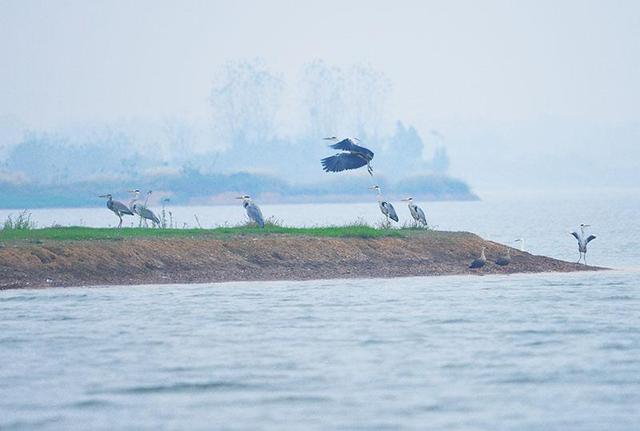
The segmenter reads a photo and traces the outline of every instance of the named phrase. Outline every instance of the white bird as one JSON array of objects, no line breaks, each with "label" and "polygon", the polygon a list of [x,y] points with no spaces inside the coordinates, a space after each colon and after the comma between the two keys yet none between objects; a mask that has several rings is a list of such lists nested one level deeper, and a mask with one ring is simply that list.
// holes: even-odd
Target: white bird
[{"label": "white bird", "polygon": [[525,240],[522,238],[518,238],[513,241],[515,242],[519,242],[520,244],[520,251],[525,251]]},{"label": "white bird", "polygon": [[413,198],[411,197],[402,200],[408,202],[408,207],[412,216],[417,223],[422,223],[425,227],[427,224],[426,217],[424,211],[413,202]]},{"label": "white bird", "polygon": [[250,195],[244,195],[236,198],[237,199],[241,199],[243,200],[242,204],[246,211],[248,217],[257,224],[260,228],[264,228],[264,219],[262,213],[260,209],[251,199]]},{"label": "white bird", "polygon": [[389,218],[397,222],[399,221],[397,214],[392,204],[383,200],[380,187],[377,185],[374,186],[369,189],[374,190],[377,192],[377,199],[379,207],[381,211],[385,216],[387,221],[387,225],[389,225]]},{"label": "white bird", "polygon": [[575,237],[578,242],[579,254],[579,259],[577,262],[579,264],[584,255],[584,264],[587,265],[586,258],[587,248],[587,244],[593,240],[597,237],[593,235],[585,236],[585,228],[590,227],[590,225],[580,224],[580,233],[576,232],[570,232]]}]

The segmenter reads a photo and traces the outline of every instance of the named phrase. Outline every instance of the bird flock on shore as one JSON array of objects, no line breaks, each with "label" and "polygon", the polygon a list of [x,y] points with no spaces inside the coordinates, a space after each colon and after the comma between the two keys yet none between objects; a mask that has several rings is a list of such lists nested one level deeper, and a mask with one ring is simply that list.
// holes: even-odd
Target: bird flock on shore
[{"label": "bird flock on shore", "polygon": [[[360,140],[356,138],[348,138],[340,139],[335,136],[324,138],[324,140],[335,142],[328,147],[340,151],[334,155],[321,159],[321,166],[325,172],[338,172],[357,169],[366,166],[369,174],[373,179],[374,171],[371,162],[374,156],[374,152],[357,144]],[[161,221],[152,210],[147,207],[148,201],[152,191],[147,192],[144,203],[140,203],[140,189],[130,189],[131,199],[128,205],[114,199],[110,193],[98,196],[107,199],[106,205],[119,219],[118,228],[122,227],[123,215],[139,216],[140,221],[139,226],[148,227],[148,221],[155,227],[160,227]],[[385,228],[389,228],[392,221],[399,222],[399,218],[393,204],[383,199],[381,188],[377,184],[373,184],[369,189],[375,191],[379,209],[385,217]],[[262,212],[258,205],[254,203],[249,195],[244,194],[235,198],[241,201],[249,219],[260,228],[264,228],[265,222]],[[585,229],[591,225],[580,224],[580,232],[570,232],[578,242],[579,255],[578,264],[583,260],[586,266],[587,245],[597,236],[585,234]],[[407,202],[408,208],[416,226],[428,227],[425,211],[413,202],[412,196],[401,200]],[[482,268],[488,262],[485,253],[486,247],[482,246],[479,256],[470,263],[469,268],[474,269]],[[505,266],[511,263],[510,247],[506,247],[504,253],[495,260],[496,265]],[[518,238],[514,242],[520,242],[520,250],[524,252],[524,239]]]}]

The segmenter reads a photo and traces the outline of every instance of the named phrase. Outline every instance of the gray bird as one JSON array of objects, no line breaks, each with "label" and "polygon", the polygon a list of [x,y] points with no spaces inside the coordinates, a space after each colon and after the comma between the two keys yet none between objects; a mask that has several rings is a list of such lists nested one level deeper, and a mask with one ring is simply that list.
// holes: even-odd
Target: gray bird
[{"label": "gray bird", "polygon": [[331,148],[344,151],[333,156],[327,157],[321,160],[324,172],[338,172],[346,170],[356,169],[366,165],[370,175],[373,175],[373,169],[370,163],[375,154],[370,150],[360,146],[354,142],[358,139],[347,138],[340,140],[337,137],[334,136],[323,139],[337,142],[329,147]]},{"label": "gray bird", "polygon": [[99,198],[107,198],[107,202],[106,204],[107,208],[113,212],[119,219],[118,229],[122,226],[123,221],[122,216],[125,215],[134,215],[132,211],[126,205],[119,201],[114,201],[111,194],[104,195],[100,195]]},{"label": "gray bird", "polygon": [[264,220],[262,213],[260,209],[251,199],[250,195],[244,195],[236,198],[237,199],[241,199],[243,206],[245,209],[248,217],[257,224],[260,228],[264,228],[265,225]]},{"label": "gray bird", "polygon": [[472,261],[468,268],[470,268],[474,269],[483,267],[486,263],[487,260],[485,256],[485,248],[487,248],[483,246],[482,248],[480,257]]},{"label": "gray bird", "polygon": [[[135,189],[129,191],[135,196],[130,202],[130,208],[133,213],[137,214],[144,223],[145,227],[148,227],[147,220],[151,221],[154,227],[160,225],[160,221],[158,217],[149,209],[143,204],[138,203],[140,190]],[[147,202],[149,197],[152,192],[150,190],[147,194],[147,197],[145,203]]]},{"label": "gray bird", "polygon": [[506,251],[504,255],[500,256],[495,262],[497,265],[501,266],[505,266],[511,264],[510,248],[506,247]]},{"label": "gray bird", "polygon": [[426,217],[424,211],[413,202],[413,198],[411,197],[402,200],[408,202],[408,207],[412,216],[417,223],[422,223],[426,228],[427,224]]},{"label": "gray bird", "polygon": [[575,263],[580,263],[580,260],[584,257],[584,264],[587,265],[586,258],[587,248],[587,244],[593,240],[597,237],[593,235],[585,236],[585,228],[590,227],[590,225],[582,224],[580,226],[580,233],[576,232],[570,232],[575,237],[578,242],[579,254],[579,260]]},{"label": "gray bird", "polygon": [[385,216],[387,221],[387,225],[389,225],[389,218],[396,222],[400,221],[392,204],[383,200],[380,187],[377,185],[374,186],[369,189],[374,190],[377,192],[377,199],[379,207],[381,211]]}]

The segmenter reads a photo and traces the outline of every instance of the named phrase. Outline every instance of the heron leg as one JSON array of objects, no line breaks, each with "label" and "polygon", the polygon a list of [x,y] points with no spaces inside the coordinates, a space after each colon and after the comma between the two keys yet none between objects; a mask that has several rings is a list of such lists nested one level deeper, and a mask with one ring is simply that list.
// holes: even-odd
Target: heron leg
[{"label": "heron leg", "polygon": [[587,266],[586,255],[586,251],[584,254],[584,265]]},{"label": "heron leg", "polygon": [[579,258],[577,262],[575,263],[579,264],[582,258],[582,252],[579,252]]},{"label": "heron leg", "polygon": [[118,228],[121,228],[122,226],[123,220],[121,216],[119,215],[118,214],[119,220]]}]

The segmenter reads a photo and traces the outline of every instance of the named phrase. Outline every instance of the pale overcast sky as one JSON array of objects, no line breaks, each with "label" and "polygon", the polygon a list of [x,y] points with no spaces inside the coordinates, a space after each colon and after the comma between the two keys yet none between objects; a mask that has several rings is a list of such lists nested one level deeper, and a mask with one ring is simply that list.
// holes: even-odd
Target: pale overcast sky
[{"label": "pale overcast sky", "polygon": [[[10,118],[29,128],[47,128],[87,121],[110,121],[133,117],[150,119],[175,116],[204,119],[209,115],[207,99],[217,67],[230,60],[259,58],[287,79],[295,79],[304,64],[317,58],[338,66],[364,62],[387,75],[393,84],[391,110],[393,117],[416,125],[425,134],[434,127],[447,133],[454,172],[471,181],[494,183],[498,177],[473,173],[485,143],[489,152],[507,151],[496,158],[509,165],[526,157],[537,146],[548,152],[575,152],[585,145],[596,154],[584,162],[595,164],[612,151],[620,152],[619,159],[607,159],[633,177],[633,167],[628,154],[637,156],[640,90],[640,1],[248,1],[58,1],[0,0],[0,117]],[[602,138],[589,140],[594,127],[602,132]],[[584,128],[586,137],[569,131]],[[602,149],[615,136],[611,149]],[[477,158],[470,163],[465,154]]]}]

